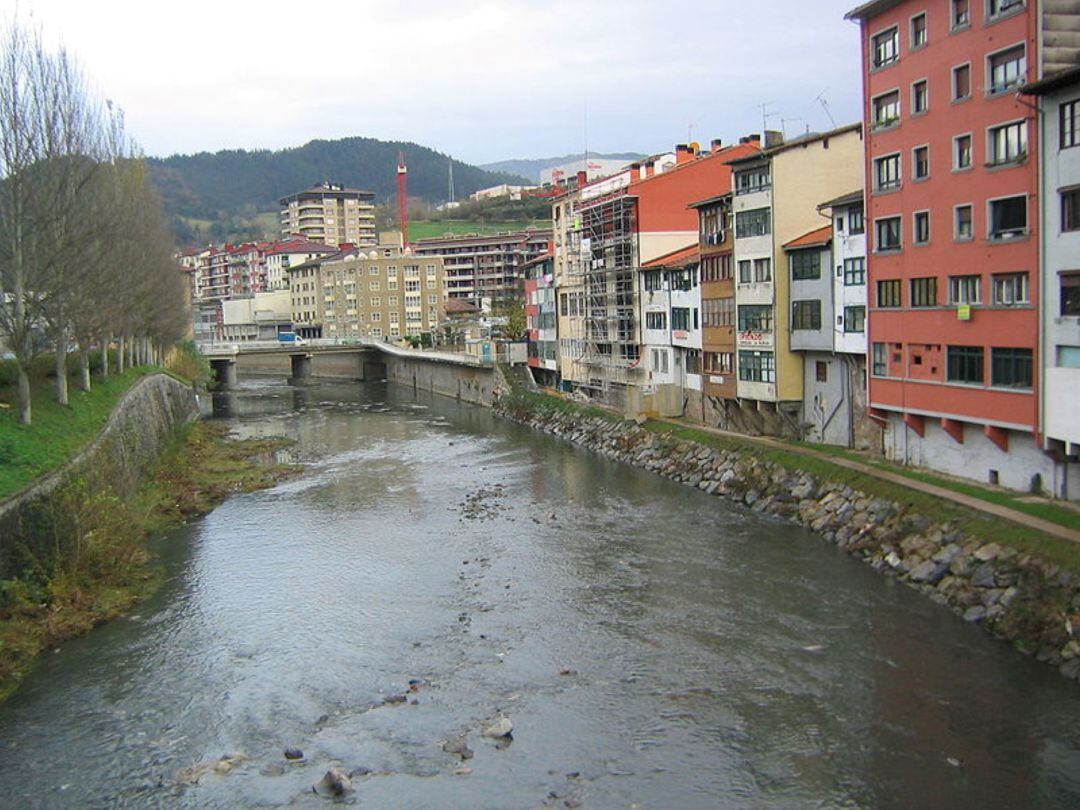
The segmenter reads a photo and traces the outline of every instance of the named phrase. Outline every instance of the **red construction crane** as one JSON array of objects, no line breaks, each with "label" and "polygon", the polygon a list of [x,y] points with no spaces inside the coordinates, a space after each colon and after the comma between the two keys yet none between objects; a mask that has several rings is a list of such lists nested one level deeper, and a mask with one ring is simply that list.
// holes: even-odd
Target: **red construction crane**
[{"label": "red construction crane", "polygon": [[407,168],[405,164],[403,151],[399,151],[399,160],[397,170],[397,188],[400,228],[401,232],[402,246],[406,248],[409,244],[408,228],[407,197]]}]

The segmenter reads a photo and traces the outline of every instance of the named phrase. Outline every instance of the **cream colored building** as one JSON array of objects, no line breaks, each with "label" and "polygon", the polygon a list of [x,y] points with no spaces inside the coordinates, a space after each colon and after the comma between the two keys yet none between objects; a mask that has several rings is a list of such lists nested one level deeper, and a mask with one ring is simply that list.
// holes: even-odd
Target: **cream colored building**
[{"label": "cream colored building", "polygon": [[443,262],[440,257],[417,256],[395,245],[382,245],[366,250],[348,251],[290,269],[294,325],[300,336],[315,338],[383,337],[395,338],[433,332],[446,320],[445,309],[446,294]]},{"label": "cream colored building", "polygon": [[340,184],[325,181],[304,191],[281,198],[281,235],[299,234],[310,240],[336,246],[347,243],[362,246],[374,246],[378,241],[374,211],[374,192],[347,188]]}]

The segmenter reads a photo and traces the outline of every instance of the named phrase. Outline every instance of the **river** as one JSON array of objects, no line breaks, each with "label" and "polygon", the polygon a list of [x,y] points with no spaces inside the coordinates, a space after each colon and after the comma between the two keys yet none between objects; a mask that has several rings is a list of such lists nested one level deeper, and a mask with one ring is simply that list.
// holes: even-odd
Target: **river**
[{"label": "river", "polygon": [[[160,539],[167,584],[132,614],[44,656],[39,667],[0,711],[0,805],[7,807],[321,807],[331,803],[310,790],[329,766],[359,771],[351,800],[363,806],[395,808],[726,808],[985,807],[1060,808],[1080,806],[1080,694],[1075,685],[801,529],[500,420],[482,409],[379,383],[294,389],[271,381],[246,381],[239,391],[215,397],[215,414],[244,436],[288,435],[307,466],[303,475],[265,491],[233,496],[211,514]],[[513,719],[512,743],[483,738],[480,729],[502,713]],[[441,742],[464,733],[476,756],[466,761],[441,749]],[[197,766],[239,753],[226,774]],[[303,749],[303,761],[285,762],[287,746]]]}]

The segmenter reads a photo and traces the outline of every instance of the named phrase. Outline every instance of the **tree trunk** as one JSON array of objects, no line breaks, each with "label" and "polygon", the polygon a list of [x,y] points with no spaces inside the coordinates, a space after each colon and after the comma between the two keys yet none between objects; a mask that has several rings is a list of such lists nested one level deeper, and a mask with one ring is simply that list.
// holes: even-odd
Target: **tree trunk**
[{"label": "tree trunk", "polygon": [[30,383],[26,370],[21,363],[17,363],[18,371],[18,394],[19,420],[21,424],[30,425],[32,420],[32,413]]},{"label": "tree trunk", "polygon": [[65,329],[60,329],[58,335],[55,347],[55,363],[54,367],[56,379],[56,397],[58,404],[65,406],[69,404],[66,359],[67,361],[67,335]]},{"label": "tree trunk", "polygon": [[80,384],[79,386],[82,391],[88,392],[91,390],[90,357],[89,350],[85,348],[80,347]]},{"label": "tree trunk", "polygon": [[119,335],[117,342],[118,349],[117,356],[117,374],[123,374],[125,369],[125,339],[123,335]]},{"label": "tree trunk", "polygon": [[100,373],[103,379],[109,377],[109,366],[110,362],[109,357],[109,351],[110,337],[102,337],[101,356],[101,368]]}]

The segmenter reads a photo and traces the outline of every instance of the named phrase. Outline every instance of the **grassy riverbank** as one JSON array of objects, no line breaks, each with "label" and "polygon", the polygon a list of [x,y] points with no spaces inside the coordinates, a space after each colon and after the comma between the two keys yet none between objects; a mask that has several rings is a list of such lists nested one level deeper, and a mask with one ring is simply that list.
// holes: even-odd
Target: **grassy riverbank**
[{"label": "grassy riverbank", "polygon": [[15,385],[0,385],[0,500],[19,491],[36,478],[58,467],[96,438],[103,428],[115,406],[128,390],[144,375],[161,370],[155,367],[140,366],[104,379],[94,378],[91,392],[85,392],[72,387],[69,392],[69,406],[60,405],[55,400],[52,381],[43,375],[32,379],[33,424],[19,425]]},{"label": "grassy riverbank", "polygon": [[229,441],[224,426],[202,422],[189,426],[162,455],[154,472],[134,499],[120,499],[109,493],[87,493],[78,484],[69,487],[60,494],[60,502],[75,514],[80,535],[69,546],[74,550],[61,560],[29,570],[21,579],[0,581],[0,700],[6,697],[30,670],[37,655],[120,614],[156,589],[161,576],[146,546],[146,538],[207,512],[231,494],[269,487],[294,471],[292,467],[275,463],[273,456],[286,442],[279,439]]}]

